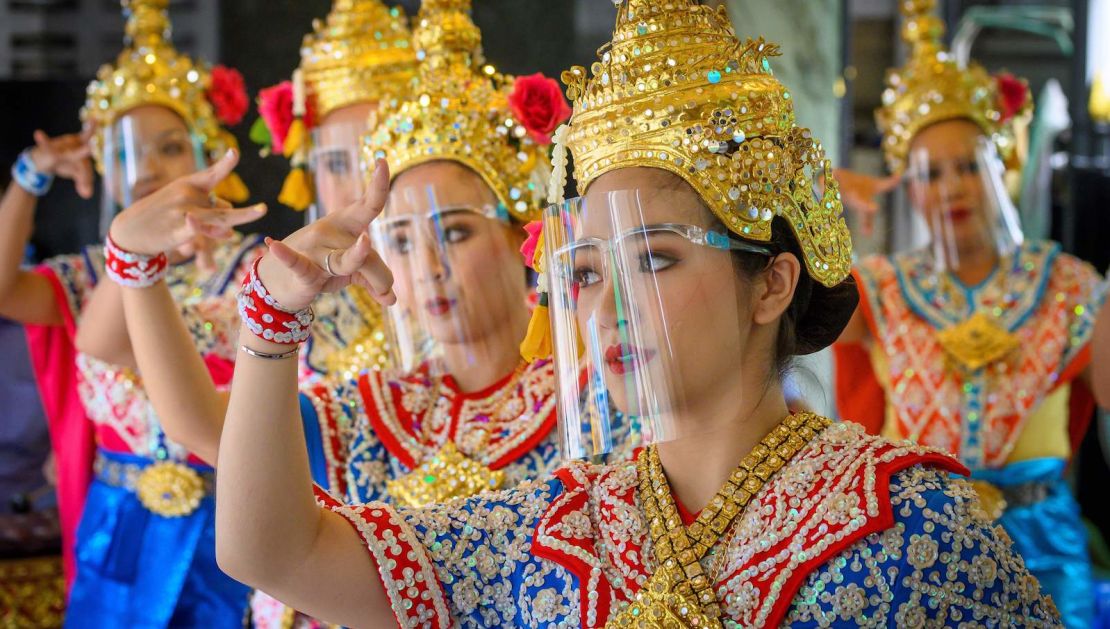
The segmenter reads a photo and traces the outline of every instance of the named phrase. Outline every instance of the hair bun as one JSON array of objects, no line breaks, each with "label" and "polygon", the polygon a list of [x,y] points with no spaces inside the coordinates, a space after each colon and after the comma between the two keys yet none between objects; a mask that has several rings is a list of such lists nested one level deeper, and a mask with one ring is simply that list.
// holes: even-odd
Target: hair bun
[{"label": "hair bun", "polygon": [[859,294],[855,279],[851,274],[844,281],[830,288],[816,282],[812,282],[812,291],[804,311],[799,313],[795,329],[796,345],[794,355],[808,355],[819,351],[833,344],[839,337],[849,322],[859,302]]}]

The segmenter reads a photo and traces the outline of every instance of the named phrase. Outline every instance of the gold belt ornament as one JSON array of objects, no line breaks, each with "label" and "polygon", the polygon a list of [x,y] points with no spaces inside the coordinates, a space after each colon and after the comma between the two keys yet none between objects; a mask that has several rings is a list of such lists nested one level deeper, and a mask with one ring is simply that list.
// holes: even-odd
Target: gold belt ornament
[{"label": "gold belt ornament", "polygon": [[468,497],[484,491],[495,490],[501,487],[504,481],[504,472],[492,469],[460,453],[454,443],[449,440],[436,455],[427,459],[408,474],[387,483],[387,492],[403,505],[415,507],[444,502],[453,498]]},{"label": "gold belt ornament", "polygon": [[123,488],[135,493],[141,504],[152,513],[165,517],[181,517],[190,515],[198,509],[203,498],[209,493],[211,485],[211,474],[203,475],[188,465],[172,461],[158,461],[146,466],[134,463],[114,461],[99,455],[94,465],[98,479],[109,485]]},{"label": "gold belt ornament", "polygon": [[967,320],[938,332],[937,339],[948,354],[969,370],[975,371],[1002,358],[1020,345],[1017,338],[997,324],[992,318],[981,312],[977,312]]},{"label": "gold belt ornament", "polygon": [[198,508],[205,495],[205,483],[198,473],[186,465],[169,461],[161,461],[145,468],[140,474],[136,482],[136,493],[141,503],[153,513],[166,517],[178,517],[190,515]]}]

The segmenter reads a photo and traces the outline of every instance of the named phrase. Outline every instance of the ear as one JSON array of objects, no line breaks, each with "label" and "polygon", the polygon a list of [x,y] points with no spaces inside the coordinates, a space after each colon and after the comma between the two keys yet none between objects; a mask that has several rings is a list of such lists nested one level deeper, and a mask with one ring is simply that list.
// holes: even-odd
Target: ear
[{"label": "ear", "polygon": [[767,269],[761,276],[761,280],[753,287],[752,316],[755,323],[761,325],[771,324],[780,318],[792,302],[802,271],[798,258],[791,253],[783,253],[776,256]]}]

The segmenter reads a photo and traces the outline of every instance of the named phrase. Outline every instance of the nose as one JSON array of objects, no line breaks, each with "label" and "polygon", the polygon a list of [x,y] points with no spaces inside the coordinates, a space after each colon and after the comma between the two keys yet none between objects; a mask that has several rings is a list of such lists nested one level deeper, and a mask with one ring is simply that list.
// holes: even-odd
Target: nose
[{"label": "nose", "polygon": [[438,283],[447,279],[450,273],[437,244],[434,239],[418,236],[416,246],[420,258],[422,279],[429,282]]},{"label": "nose", "polygon": [[162,166],[160,161],[153,151],[142,151],[138,156],[136,160],[136,167],[134,181],[134,185],[156,182],[160,181],[163,171]]},{"label": "nose", "polygon": [[954,163],[949,163],[944,166],[939,183],[941,190],[941,196],[946,201],[953,201],[961,198],[965,195],[967,188],[967,178],[969,175],[964,173],[960,167]]},{"label": "nose", "polygon": [[595,305],[592,310],[600,329],[617,330],[625,316],[625,313],[618,312],[617,302],[620,290],[619,285],[613,282],[611,278],[606,278],[603,283]]}]

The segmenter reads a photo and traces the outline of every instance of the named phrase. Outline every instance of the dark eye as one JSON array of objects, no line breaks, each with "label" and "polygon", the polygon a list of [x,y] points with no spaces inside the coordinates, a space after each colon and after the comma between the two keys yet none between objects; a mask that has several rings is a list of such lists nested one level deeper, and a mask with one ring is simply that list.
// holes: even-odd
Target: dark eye
[{"label": "dark eye", "polygon": [[402,254],[407,254],[411,251],[412,247],[411,241],[406,234],[395,234],[390,241],[390,248],[397,253]]},{"label": "dark eye", "polygon": [[959,170],[962,175],[976,175],[979,171],[979,163],[975,160],[968,160],[966,161],[961,161],[959,165]]},{"label": "dark eye", "polygon": [[333,153],[325,156],[325,167],[330,174],[338,176],[349,174],[350,170],[349,162],[346,155],[341,153]]},{"label": "dark eye", "polygon": [[660,252],[650,250],[639,255],[639,270],[644,273],[664,271],[674,265],[677,261],[674,257]]},{"label": "dark eye", "polygon": [[168,157],[177,157],[182,155],[187,151],[183,141],[170,141],[162,144],[161,151],[162,155]]},{"label": "dark eye", "polygon": [[934,181],[939,180],[942,176],[942,169],[938,167],[930,166],[927,172],[927,177],[929,181]]},{"label": "dark eye", "polygon": [[454,244],[462,242],[468,239],[471,235],[471,231],[469,228],[462,226],[452,226],[444,228],[443,232],[443,237],[445,242],[449,244]]},{"label": "dark eye", "polygon": [[588,287],[600,282],[602,278],[600,274],[591,267],[583,265],[574,269],[571,277],[574,284],[580,288]]}]

